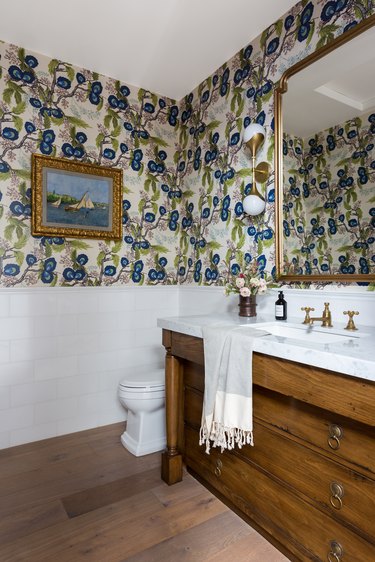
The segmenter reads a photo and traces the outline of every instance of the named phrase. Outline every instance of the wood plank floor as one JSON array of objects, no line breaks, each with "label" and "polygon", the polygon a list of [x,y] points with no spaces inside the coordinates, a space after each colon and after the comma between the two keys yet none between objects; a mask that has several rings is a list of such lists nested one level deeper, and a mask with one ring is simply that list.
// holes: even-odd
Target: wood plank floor
[{"label": "wood plank floor", "polygon": [[181,483],[169,487],[160,480],[160,453],[137,458],[128,453],[120,443],[122,424],[108,426],[0,451],[0,562],[228,562],[284,562],[286,558],[187,473]]}]

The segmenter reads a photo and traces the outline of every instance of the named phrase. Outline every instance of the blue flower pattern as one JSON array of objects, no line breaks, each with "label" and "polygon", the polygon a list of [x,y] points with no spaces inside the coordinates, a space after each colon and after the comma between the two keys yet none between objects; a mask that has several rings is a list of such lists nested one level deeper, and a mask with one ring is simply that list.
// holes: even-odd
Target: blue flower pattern
[{"label": "blue flower pattern", "polygon": [[284,160],[289,184],[284,203],[284,233],[287,238],[288,252],[296,256],[289,266],[290,273],[355,273],[362,274],[370,272],[375,262],[373,204],[373,187],[375,179],[375,152],[371,127],[375,113],[356,118],[317,134],[308,140],[288,137],[285,141],[284,150]]},{"label": "blue flower pattern", "polygon": [[[272,105],[273,88],[285,66],[286,54],[300,55],[324,44],[359,22],[359,18],[371,15],[363,0],[304,0],[280,20],[264,31],[258,40],[242,50],[178,103],[145,90],[140,90],[58,60],[53,60],[10,46],[12,65],[2,56],[4,86],[1,93],[5,118],[0,116],[0,215],[4,221],[0,276],[0,282],[7,286],[27,284],[70,285],[110,285],[115,283],[154,284],[185,283],[224,284],[228,274],[255,259],[262,271],[274,272],[274,230],[273,219],[274,191],[270,185],[266,192],[267,205],[265,215],[252,219],[243,215],[242,199],[251,189],[248,170],[251,165],[242,145],[243,128],[254,122],[264,125],[267,132],[265,147],[268,162],[273,160],[272,136],[274,125]],[[63,240],[59,237],[31,238],[29,234],[31,209],[29,169],[22,169],[31,152],[121,168],[125,171],[122,241]],[[339,262],[343,272],[373,270],[375,263],[369,250],[375,238],[363,232],[363,223],[374,226],[374,208],[360,217],[357,212],[340,211],[347,194],[358,184],[364,190],[370,188],[375,168],[371,140],[353,149],[355,169],[342,165],[335,179],[339,190],[335,198],[327,196],[322,214],[326,219],[309,225],[312,238],[306,241],[300,266],[308,271],[318,264],[323,272],[330,262],[311,256],[327,237],[336,238],[344,227],[358,234],[352,250],[341,250]],[[300,182],[293,180],[290,185],[291,200],[287,203],[288,213],[294,213],[297,198],[310,199],[314,190],[329,194],[332,181],[319,177],[304,165]],[[335,153],[345,132],[334,131],[323,143],[319,141],[309,147],[311,158],[321,158],[325,151]],[[305,235],[307,227],[287,219],[284,223],[285,234]],[[347,134],[348,143],[358,144],[358,135],[354,126]],[[17,177],[17,196],[9,185]],[[374,134],[375,115],[368,118]],[[350,200],[351,209],[358,207],[358,202]],[[261,70],[257,66],[257,60],[264,60]]]}]

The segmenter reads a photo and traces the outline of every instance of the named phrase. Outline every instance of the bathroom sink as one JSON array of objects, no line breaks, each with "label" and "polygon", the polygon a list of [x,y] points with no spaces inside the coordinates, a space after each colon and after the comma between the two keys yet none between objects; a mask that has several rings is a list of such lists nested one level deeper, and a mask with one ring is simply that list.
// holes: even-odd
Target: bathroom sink
[{"label": "bathroom sink", "polygon": [[271,335],[279,337],[297,340],[303,340],[307,342],[327,344],[332,343],[337,343],[345,341],[349,339],[358,338],[369,334],[359,334],[355,332],[346,332],[343,330],[338,330],[332,331],[332,328],[322,328],[315,326],[311,327],[303,324],[287,324],[278,322],[276,323],[262,323],[250,326],[253,328],[267,331]]}]

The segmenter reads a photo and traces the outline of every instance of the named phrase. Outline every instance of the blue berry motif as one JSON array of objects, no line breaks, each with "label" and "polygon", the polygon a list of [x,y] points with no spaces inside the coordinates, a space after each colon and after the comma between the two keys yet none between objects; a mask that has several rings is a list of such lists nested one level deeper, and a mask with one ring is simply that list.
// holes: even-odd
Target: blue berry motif
[{"label": "blue berry motif", "polygon": [[269,42],[269,43],[266,50],[266,53],[268,56],[274,53],[277,49],[279,45],[279,38],[277,37],[273,39]]},{"label": "blue berry motif", "polygon": [[87,135],[83,132],[77,132],[75,137],[78,142],[82,144],[84,144],[87,140]]},{"label": "blue berry motif", "polygon": [[292,27],[292,26],[294,22],[294,16],[290,15],[285,19],[284,26],[287,31]]},{"label": "blue berry motif", "polygon": [[9,208],[13,215],[16,216],[20,216],[24,214],[24,206],[21,202],[17,201],[13,201],[10,205]]},{"label": "blue berry motif", "polygon": [[32,254],[28,254],[26,257],[26,261],[27,265],[31,267],[33,265],[37,262],[37,260],[36,256]]},{"label": "blue berry motif", "polygon": [[7,276],[13,276],[11,277],[18,275],[20,272],[20,266],[17,264],[6,264],[3,270],[4,275]]},{"label": "blue berry motif", "polygon": [[38,65],[39,64],[37,59],[33,56],[31,55],[27,55],[25,58],[25,64],[30,68],[36,68]]},{"label": "blue berry motif", "polygon": [[85,254],[79,254],[76,259],[77,263],[82,266],[84,266],[88,261],[88,256]]},{"label": "blue berry motif", "polygon": [[250,45],[244,49],[243,55],[245,59],[249,59],[252,53],[253,49],[254,48]]},{"label": "blue berry motif", "polygon": [[112,160],[115,158],[115,151],[113,149],[107,148],[105,150],[104,148],[103,154],[104,158]]},{"label": "blue berry motif", "polygon": [[323,8],[320,16],[322,21],[325,22],[329,22],[335,14],[336,10],[336,3],[338,3],[334,0],[326,3]]},{"label": "blue berry motif", "polygon": [[104,275],[109,277],[113,277],[116,273],[116,267],[111,265],[107,265],[104,269]]},{"label": "blue berry motif", "polygon": [[125,97],[129,96],[130,94],[130,90],[126,85],[122,85],[120,88],[120,93]]},{"label": "blue berry motif", "polygon": [[19,134],[17,130],[11,127],[4,127],[2,131],[2,137],[7,140],[14,141],[15,141],[19,138]]},{"label": "blue berry motif", "polygon": [[155,221],[155,214],[150,212],[149,212],[145,214],[145,221],[151,223]]},{"label": "blue berry motif", "polygon": [[89,96],[89,101],[94,105],[99,105],[101,99],[100,95],[102,91],[102,85],[99,81],[95,81],[91,83],[91,88]]},{"label": "blue berry motif", "polygon": [[24,126],[27,133],[31,134],[31,133],[35,132],[36,128],[34,124],[30,122],[26,122]]},{"label": "blue berry motif", "polygon": [[59,76],[57,80],[57,84],[60,88],[64,89],[68,89],[71,87],[71,83],[70,80],[63,76]]},{"label": "blue berry motif", "polygon": [[235,206],[234,211],[236,216],[241,216],[243,213],[243,207],[242,202],[237,202]]}]

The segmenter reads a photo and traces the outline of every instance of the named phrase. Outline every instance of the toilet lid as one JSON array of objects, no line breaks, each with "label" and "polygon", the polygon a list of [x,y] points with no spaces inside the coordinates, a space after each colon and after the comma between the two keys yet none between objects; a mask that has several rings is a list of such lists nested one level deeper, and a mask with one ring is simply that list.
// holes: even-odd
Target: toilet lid
[{"label": "toilet lid", "polygon": [[153,366],[148,368],[143,368],[141,369],[135,368],[133,372],[128,375],[123,379],[121,381],[119,385],[122,387],[130,388],[134,389],[141,388],[146,390],[150,389],[155,390],[161,390],[165,388],[165,384],[164,380],[165,376],[165,372],[164,369],[155,369]]}]

